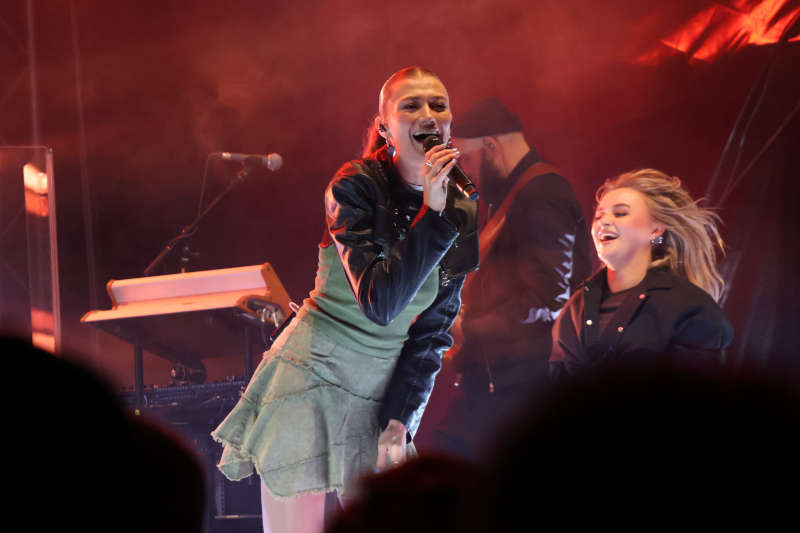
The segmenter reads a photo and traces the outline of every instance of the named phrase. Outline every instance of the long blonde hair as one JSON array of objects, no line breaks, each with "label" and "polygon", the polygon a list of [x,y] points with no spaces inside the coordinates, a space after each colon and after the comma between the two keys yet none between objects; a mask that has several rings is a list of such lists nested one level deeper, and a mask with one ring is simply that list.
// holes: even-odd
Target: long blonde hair
[{"label": "long blonde hair", "polygon": [[620,188],[629,188],[644,194],[651,217],[665,226],[662,245],[653,248],[651,267],[667,265],[674,274],[684,278],[706,291],[718,302],[724,291],[724,281],[717,268],[717,249],[724,254],[724,244],[717,227],[720,218],[716,213],[699,205],[700,200],[693,200],[689,194],[681,185],[680,179],[653,169],[641,169],[624,173],[609,179],[597,190],[596,197],[597,202],[609,191]]}]

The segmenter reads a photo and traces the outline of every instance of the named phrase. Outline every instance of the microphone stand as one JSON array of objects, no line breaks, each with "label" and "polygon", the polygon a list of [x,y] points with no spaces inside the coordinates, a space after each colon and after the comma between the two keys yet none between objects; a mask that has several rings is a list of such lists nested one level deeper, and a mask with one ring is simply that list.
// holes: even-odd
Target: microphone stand
[{"label": "microphone stand", "polygon": [[243,164],[242,168],[224,190],[217,195],[208,205],[189,225],[185,226],[177,236],[173,237],[154,260],[147,267],[144,271],[144,276],[149,276],[153,275],[153,271],[164,261],[177,244],[186,239],[194,234],[203,218],[235,187],[246,179],[251,172],[262,165],[261,161],[257,158],[248,158]]}]

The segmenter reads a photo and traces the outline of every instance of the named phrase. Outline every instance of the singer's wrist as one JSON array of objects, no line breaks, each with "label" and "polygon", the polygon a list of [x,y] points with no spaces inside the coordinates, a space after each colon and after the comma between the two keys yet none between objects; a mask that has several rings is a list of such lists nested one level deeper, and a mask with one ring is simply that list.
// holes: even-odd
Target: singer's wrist
[{"label": "singer's wrist", "polygon": [[423,201],[423,208],[424,208],[438,214],[444,210],[446,206],[446,201],[441,203],[435,202],[431,202]]},{"label": "singer's wrist", "polygon": [[442,199],[438,199],[430,202],[426,202],[426,204],[433,212],[439,213],[443,211],[447,205],[446,198]]}]

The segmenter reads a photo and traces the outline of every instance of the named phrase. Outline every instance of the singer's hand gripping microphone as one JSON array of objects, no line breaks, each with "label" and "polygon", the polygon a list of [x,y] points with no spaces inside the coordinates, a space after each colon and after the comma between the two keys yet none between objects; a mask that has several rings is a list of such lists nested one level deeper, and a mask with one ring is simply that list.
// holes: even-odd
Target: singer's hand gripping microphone
[{"label": "singer's hand gripping microphone", "polygon": [[[468,199],[474,201],[478,200],[479,196],[478,192],[475,186],[458,165],[456,165],[449,171],[449,176],[460,192]],[[435,146],[442,144],[442,139],[434,134],[425,138],[423,142],[423,147],[426,152]]]}]

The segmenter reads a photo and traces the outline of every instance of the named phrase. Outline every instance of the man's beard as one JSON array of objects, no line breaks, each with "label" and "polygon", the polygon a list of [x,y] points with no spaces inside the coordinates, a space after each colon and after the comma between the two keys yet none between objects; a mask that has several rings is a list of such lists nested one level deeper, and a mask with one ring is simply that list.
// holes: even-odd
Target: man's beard
[{"label": "man's beard", "polygon": [[502,199],[497,197],[503,193],[505,182],[505,177],[500,169],[496,164],[488,155],[485,149],[481,149],[480,175],[479,173],[481,193],[488,202],[496,204]]}]

